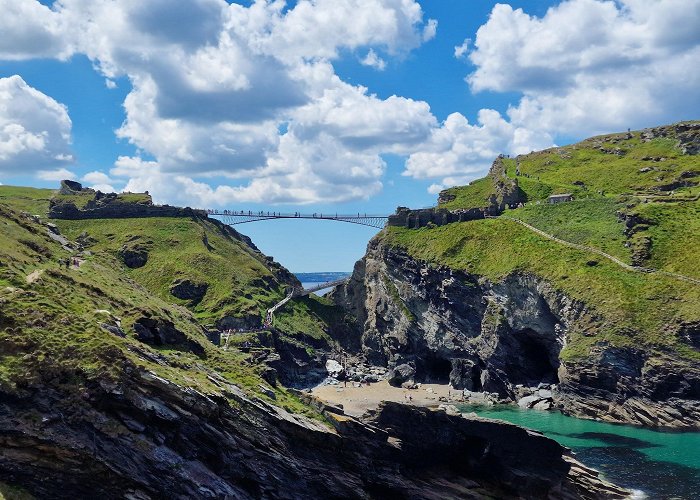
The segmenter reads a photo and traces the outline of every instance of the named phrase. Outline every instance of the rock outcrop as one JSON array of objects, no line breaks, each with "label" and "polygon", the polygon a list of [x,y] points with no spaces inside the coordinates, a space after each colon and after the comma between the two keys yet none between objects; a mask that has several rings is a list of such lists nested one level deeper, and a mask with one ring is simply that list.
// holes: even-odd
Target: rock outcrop
[{"label": "rock outcrop", "polygon": [[[416,229],[430,225],[440,226],[457,222],[471,221],[501,214],[507,208],[511,208],[526,200],[526,196],[518,186],[518,181],[506,175],[505,166],[501,155],[493,163],[488,175],[492,193],[488,199],[483,201],[483,206],[474,208],[450,210],[438,207],[421,209],[410,209],[406,207],[398,207],[395,214],[388,217],[388,226],[412,228]],[[454,195],[450,194],[449,189],[439,193],[438,204],[444,204],[454,199]]]},{"label": "rock outcrop", "polygon": [[[398,249],[384,246],[380,237],[371,241],[366,255],[356,266],[349,282],[332,293],[331,298],[357,318],[362,340],[361,352],[370,362],[391,368],[409,365],[415,368],[416,381],[443,382],[468,391],[495,393],[501,401],[517,401],[543,387],[552,393],[533,401],[531,405],[553,406],[573,415],[646,425],[691,428],[700,426],[700,368],[670,355],[660,358],[640,349],[620,349],[599,343],[592,357],[561,360],[560,352],[569,339],[569,332],[603,328],[603,321],[583,303],[571,299],[540,278],[526,274],[513,274],[496,283],[445,267],[434,267],[412,258]],[[694,338],[692,326],[678,327],[680,337]]]},{"label": "rock outcrop", "polygon": [[133,269],[142,267],[148,262],[148,246],[139,242],[130,242],[122,246],[118,252],[120,257],[126,266]]},{"label": "rock outcrop", "polygon": [[184,300],[188,300],[194,303],[199,303],[204,297],[208,288],[208,284],[204,282],[198,282],[185,278],[178,278],[171,284],[170,293],[175,297]]},{"label": "rock outcrop", "polygon": [[66,392],[60,383],[32,381],[19,393],[3,393],[0,402],[0,480],[19,485],[38,497],[64,499],[100,496],[104,498],[361,498],[625,498],[629,493],[599,479],[596,473],[576,462],[566,449],[544,436],[504,422],[448,415],[444,412],[386,403],[364,422],[346,416],[336,407],[324,412],[331,426],[290,413],[261,401],[248,399],[237,387],[214,375],[209,378],[220,389],[205,394],[180,386],[126,363],[120,380],[88,383],[80,393]]}]

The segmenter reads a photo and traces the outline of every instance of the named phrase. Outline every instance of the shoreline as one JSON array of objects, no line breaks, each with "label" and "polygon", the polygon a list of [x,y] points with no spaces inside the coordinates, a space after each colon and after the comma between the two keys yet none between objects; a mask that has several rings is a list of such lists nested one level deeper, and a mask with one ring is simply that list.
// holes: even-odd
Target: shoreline
[{"label": "shoreline", "polygon": [[329,404],[342,407],[345,413],[351,416],[359,417],[369,409],[376,409],[382,401],[400,402],[424,407],[437,406],[441,404],[465,403],[462,391],[453,389],[448,384],[421,384],[417,389],[408,389],[391,386],[385,379],[381,381],[357,386],[351,382],[340,382],[336,385],[319,385],[311,389],[311,394]]}]

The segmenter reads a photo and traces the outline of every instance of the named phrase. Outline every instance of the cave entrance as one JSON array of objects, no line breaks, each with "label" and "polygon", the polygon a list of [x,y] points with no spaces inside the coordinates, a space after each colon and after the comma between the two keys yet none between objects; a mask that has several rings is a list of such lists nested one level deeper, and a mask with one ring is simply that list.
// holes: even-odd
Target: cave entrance
[{"label": "cave entrance", "polygon": [[426,383],[432,383],[447,384],[450,380],[450,374],[452,370],[452,365],[449,360],[438,357],[429,357],[425,359],[424,366],[424,379]]},{"label": "cave entrance", "polygon": [[561,348],[555,338],[547,338],[533,330],[527,329],[513,333],[514,349],[506,365],[509,381],[513,384],[521,384],[533,387],[540,383],[558,384],[559,352]]}]

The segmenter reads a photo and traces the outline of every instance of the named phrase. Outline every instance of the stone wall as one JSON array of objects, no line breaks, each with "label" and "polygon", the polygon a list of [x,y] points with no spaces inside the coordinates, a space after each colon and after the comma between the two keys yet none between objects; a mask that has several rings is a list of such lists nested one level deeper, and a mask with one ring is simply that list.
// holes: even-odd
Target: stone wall
[{"label": "stone wall", "polygon": [[420,209],[414,210],[404,207],[398,207],[396,213],[388,217],[388,225],[391,226],[411,228],[417,228],[424,227],[430,224],[440,226],[455,222],[460,222],[481,219],[485,217],[487,210],[474,208],[472,209],[451,211],[446,209],[436,208]]},{"label": "stone wall", "polygon": [[74,220],[89,219],[118,218],[168,217],[207,217],[206,211],[184,207],[177,207],[166,205],[145,205],[133,203],[120,203],[116,202],[110,204],[98,206],[93,208],[79,209],[73,204],[69,203],[52,205],[49,210],[49,218]]},{"label": "stone wall", "polygon": [[[430,224],[440,226],[452,223],[482,219],[489,215],[500,215],[506,208],[515,206],[519,203],[526,201],[524,193],[520,190],[517,180],[507,176],[505,166],[503,162],[503,156],[499,155],[493,163],[488,175],[493,187],[493,192],[487,200],[482,200],[484,207],[452,210],[438,207],[412,210],[405,207],[399,207],[394,215],[389,216],[388,225],[397,227],[416,228],[424,227]],[[453,200],[455,196],[445,189],[439,194],[438,205],[443,204]]]}]

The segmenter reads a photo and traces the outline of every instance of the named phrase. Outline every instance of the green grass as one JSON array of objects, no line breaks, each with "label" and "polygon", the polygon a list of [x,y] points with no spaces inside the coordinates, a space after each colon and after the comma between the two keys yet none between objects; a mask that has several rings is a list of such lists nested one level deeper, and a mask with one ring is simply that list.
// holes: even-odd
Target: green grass
[{"label": "green grass", "polygon": [[[613,134],[591,138],[573,145],[518,156],[521,175],[516,177],[516,159],[503,159],[508,177],[518,178],[519,186],[529,201],[545,200],[550,194],[572,193],[577,199],[608,196],[615,197],[622,194],[653,195],[658,193],[658,188],[677,180],[682,172],[700,172],[700,163],[695,156],[683,155],[676,145],[677,139],[669,137],[659,137],[647,142],[642,142],[638,130],[628,140],[625,134]],[[469,208],[486,206],[488,198],[494,191],[490,177],[485,177],[465,186],[452,187],[446,191],[456,199],[439,206],[449,209]],[[700,187],[686,187],[675,189],[676,195],[699,194]],[[609,151],[620,149],[622,155],[603,152],[601,148]],[[643,160],[650,158],[664,158],[660,161]]]},{"label": "green grass", "polygon": [[0,204],[9,204],[15,209],[19,211],[25,211],[31,214],[45,217],[48,210],[50,200],[54,195],[55,191],[48,189],[41,189],[24,187],[0,185]]},{"label": "green grass", "polygon": [[515,217],[563,240],[593,247],[615,256],[626,262],[630,263],[630,250],[625,247],[626,237],[623,233],[625,226],[619,219],[616,213],[625,207],[612,198],[597,198],[580,200],[552,205],[547,203],[526,205],[525,207],[506,212],[507,216]]},{"label": "green grass", "polygon": [[[303,404],[297,396],[282,387],[274,387],[275,401],[264,395],[259,385],[269,386],[259,375],[263,367],[251,362],[249,356],[236,349],[222,350],[209,342],[196,316],[213,317],[215,304],[232,295],[229,312],[236,313],[235,285],[241,287],[256,314],[283,295],[275,289],[277,282],[262,262],[264,257],[207,222],[184,219],[143,219],[96,221],[56,221],[67,236],[73,239],[85,231],[97,240],[80,269],[59,268],[58,261],[71,254],[47,236],[46,227],[20,214],[20,209],[48,202],[45,191],[19,190],[16,205],[11,191],[3,186],[4,199],[0,206],[0,389],[9,394],[40,381],[56,384],[79,397],[82,387],[96,379],[106,383],[124,378],[125,365],[153,372],[181,386],[192,387],[206,394],[221,394],[221,390],[207,377],[212,374],[220,375],[252,396],[323,421],[319,413]],[[188,343],[158,347],[139,342],[133,329],[134,322],[143,317],[157,318],[170,322],[192,342],[201,345],[201,354]],[[182,274],[211,279],[211,295],[201,309],[193,308],[194,314],[175,300],[167,290],[173,277]],[[121,245],[134,239],[147,241],[152,253],[150,262],[142,269],[127,270],[116,255]],[[101,323],[115,324],[117,317],[126,336],[120,338],[101,327]],[[38,280],[29,284],[25,278],[35,270],[44,271]],[[202,242],[202,234],[207,234],[210,250]]]},{"label": "green grass", "polygon": [[[661,276],[626,271],[613,263],[592,254],[569,248],[544,238],[513,222],[500,219],[489,219],[416,230],[390,227],[383,236],[387,244],[405,249],[411,256],[434,265],[444,265],[478,275],[496,283],[512,273],[529,273],[545,279],[570,297],[586,304],[590,311],[587,324],[584,320],[570,330],[571,340],[562,352],[563,359],[585,356],[592,345],[604,341],[617,345],[635,345],[644,344],[661,348],[675,348],[694,359],[700,360],[700,353],[683,350],[675,336],[669,333],[669,326],[680,321],[700,321],[700,287]],[[586,263],[594,259],[598,264],[591,266]]]},{"label": "green grass", "polygon": [[[182,218],[140,218],[136,219],[107,219],[72,221],[60,220],[55,222],[69,239],[76,239],[84,231],[97,241],[89,250],[107,253],[117,258],[120,249],[125,245],[141,245],[148,249],[149,257],[145,266],[136,269],[122,268],[125,274],[164,300],[189,306],[200,321],[211,323],[226,315],[237,317],[248,316],[263,317],[265,310],[284,296],[284,285],[279,283],[264,263],[264,257],[243,242],[223,233],[218,227],[207,221]],[[209,285],[205,297],[195,306],[186,301],[177,299],[171,295],[170,288],[175,279],[190,279],[196,282],[205,282]]]},{"label": "green grass", "polygon": [[299,339],[325,340],[330,342],[331,338],[328,334],[328,324],[332,321],[339,319],[340,311],[330,303],[327,299],[313,295],[293,299],[275,314],[274,328],[284,331],[287,335]]},{"label": "green grass", "polygon": [[446,203],[440,204],[440,208],[455,209],[482,208],[488,206],[488,198],[495,193],[491,179],[488,176],[474,181],[468,185],[451,188],[443,192],[448,196],[454,196],[454,199]]},{"label": "green grass", "polygon": [[117,200],[123,203],[133,203],[148,204],[152,202],[151,196],[145,193],[119,193],[117,196]]},{"label": "green grass", "polygon": [[651,223],[648,229],[640,233],[652,238],[652,254],[648,266],[693,277],[700,278],[700,202],[694,202],[666,203],[657,203],[639,204],[634,211]]}]

